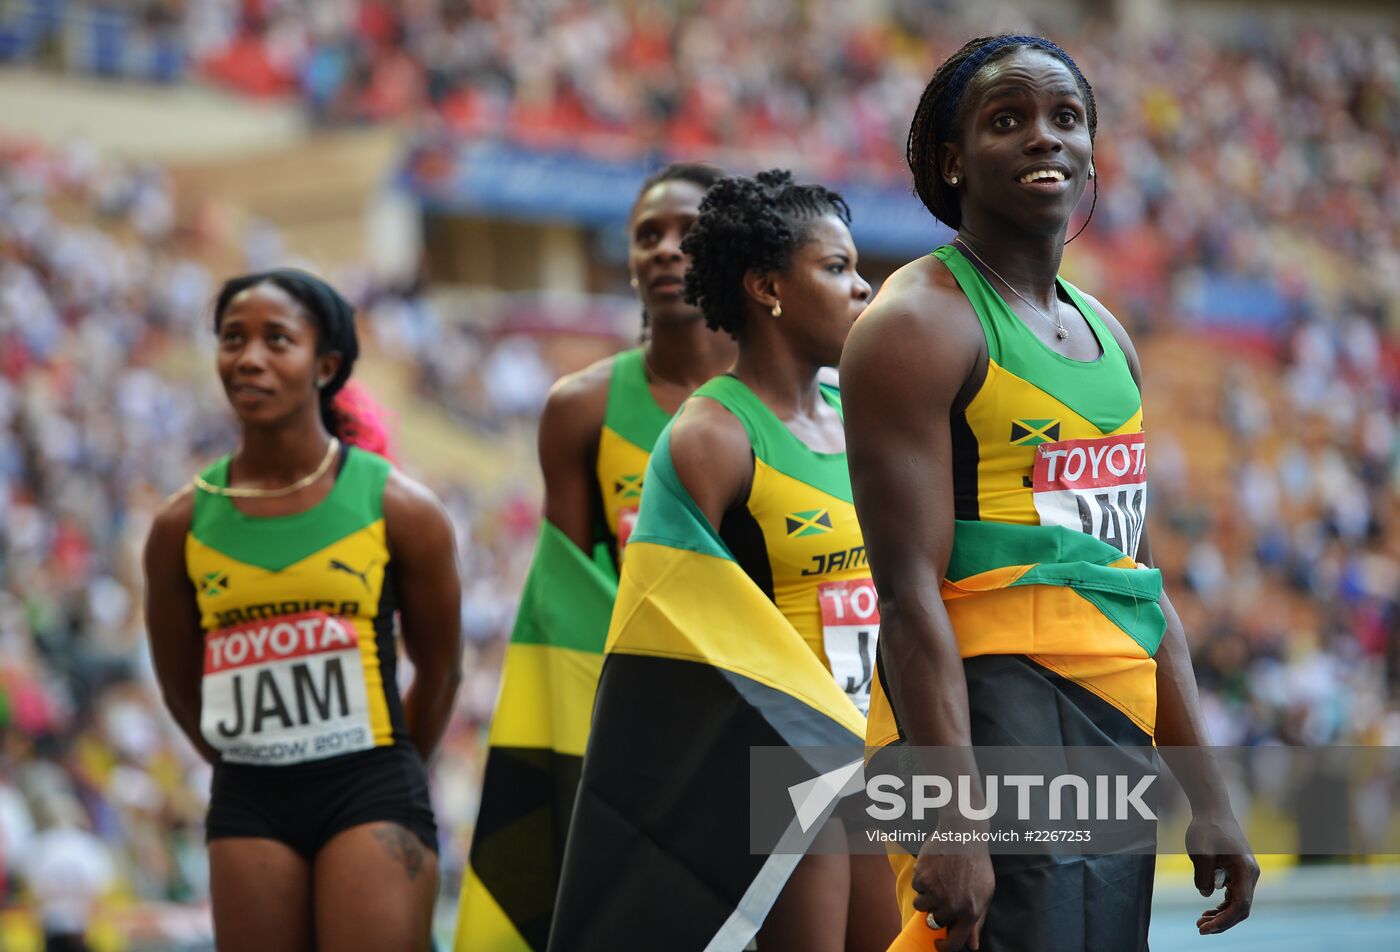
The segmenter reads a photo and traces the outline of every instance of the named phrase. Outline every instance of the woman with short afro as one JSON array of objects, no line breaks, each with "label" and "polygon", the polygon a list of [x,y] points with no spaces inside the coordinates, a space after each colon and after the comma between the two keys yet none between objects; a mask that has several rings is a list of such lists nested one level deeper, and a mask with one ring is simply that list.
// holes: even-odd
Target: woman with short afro
[{"label": "woman with short afro", "polygon": [[[822,599],[854,598],[875,602],[863,558],[846,556],[864,549],[850,500],[840,399],[834,388],[819,383],[818,372],[839,362],[846,336],[867,302],[871,288],[857,273],[857,252],[848,229],[850,211],[841,196],[819,185],[796,185],[790,173],[773,169],[751,177],[726,178],[712,187],[683,246],[692,259],[686,296],[700,306],[708,323],[736,338],[740,350],[733,372],[706,383],[684,407],[670,430],[670,452],[677,476],[744,571],[768,595],[862,713],[867,705],[877,620],[863,632],[823,622]],[[899,927],[888,867],[881,857],[810,854],[801,859],[757,935],[761,950],[883,950]]]}]

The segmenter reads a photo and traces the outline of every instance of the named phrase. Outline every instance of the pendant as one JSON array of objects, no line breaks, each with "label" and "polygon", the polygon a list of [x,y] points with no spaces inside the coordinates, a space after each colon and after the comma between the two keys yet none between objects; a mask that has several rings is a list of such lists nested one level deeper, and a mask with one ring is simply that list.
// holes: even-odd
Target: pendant
[{"label": "pendant", "polygon": [[1057,327],[1057,337],[1062,340],[1069,338],[1069,331],[1063,325]]}]

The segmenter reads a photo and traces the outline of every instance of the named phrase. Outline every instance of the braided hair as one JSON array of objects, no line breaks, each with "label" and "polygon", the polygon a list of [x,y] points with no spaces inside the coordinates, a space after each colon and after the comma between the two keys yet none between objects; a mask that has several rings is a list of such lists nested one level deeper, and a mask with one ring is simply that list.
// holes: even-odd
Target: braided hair
[{"label": "braided hair", "polygon": [[983,67],[1022,49],[1042,50],[1061,61],[1071,72],[1084,100],[1091,143],[1097,131],[1097,108],[1092,88],[1068,53],[1049,40],[1038,36],[1004,34],[974,38],[967,42],[938,68],[922,94],[910,126],[906,154],[918,197],[933,215],[955,230],[961,226],[961,211],[957,191],[947,184],[941,172],[940,147],[961,137],[964,118],[965,92],[970,82]]},{"label": "braided hair", "polygon": [[791,253],[807,240],[812,221],[832,214],[848,225],[852,219],[848,205],[839,194],[818,184],[798,185],[788,170],[773,169],[748,177],[725,177],[710,188],[701,205],[700,215],[680,246],[692,261],[685,278],[685,299],[701,308],[708,327],[725,331],[737,339],[742,334],[745,317],[743,277],[749,270],[782,272],[789,266]]},{"label": "braided hair", "polygon": [[348,426],[343,426],[342,414],[333,406],[336,397],[348,380],[360,351],[354,321],[354,309],[334,288],[318,277],[297,269],[281,268],[234,277],[225,282],[216,299],[214,311],[214,329],[216,334],[221,328],[226,310],[234,298],[245,290],[264,283],[275,285],[291,297],[306,310],[318,328],[316,354],[322,355],[334,352],[340,354],[341,360],[335,373],[319,391],[319,401],[322,420],[329,433],[344,440]]}]

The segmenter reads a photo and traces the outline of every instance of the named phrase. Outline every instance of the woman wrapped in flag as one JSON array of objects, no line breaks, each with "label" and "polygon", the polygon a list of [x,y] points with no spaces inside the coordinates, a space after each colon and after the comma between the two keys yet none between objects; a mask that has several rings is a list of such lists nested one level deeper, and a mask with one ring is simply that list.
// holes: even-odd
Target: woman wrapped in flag
[{"label": "woman wrapped in flag", "polygon": [[[1070,56],[1042,37],[1004,36],[973,39],[939,68],[924,93],[910,129],[908,157],[918,194],[932,213],[957,232],[953,241],[892,275],[853,333],[841,363],[852,479],[884,619],[867,735],[871,746],[1038,746],[1195,747],[1208,744],[1182,625],[1162,591],[1145,529],[1146,453],[1138,358],[1124,328],[1098,301],[1057,277],[1072,211],[1096,173],[1092,154],[1097,121],[1093,91]],[[989,856],[986,852],[947,854],[926,842],[920,852],[894,858],[904,921],[948,928],[939,950],[1146,950],[1153,856]],[[1186,839],[1203,896],[1226,884],[1224,901],[1197,921],[1201,933],[1222,932],[1247,916],[1258,872],[1217,777],[1203,776],[1189,791],[1195,818]]]},{"label": "woman wrapped in flag", "polygon": [[710,165],[677,162],[645,180],[629,216],[629,268],[643,307],[644,342],[560,380],[551,392],[542,415],[538,441],[545,486],[544,521],[507,654],[501,691],[493,720],[483,790],[458,917],[456,948],[465,952],[513,952],[546,948],[554,897],[617,580],[617,566],[636,518],[649,452],[671,415],[699,384],[733,365],[734,341],[707,328],[697,307],[684,301],[685,256],[680,244],[698,215],[702,195],[724,173]]},{"label": "woman wrapped in flag", "polygon": [[756,933],[759,950],[883,950],[899,929],[891,875],[883,857],[750,855],[747,775],[751,746],[860,745],[874,661],[879,616],[851,499],[839,394],[817,380],[820,369],[838,363],[847,334],[871,293],[859,274],[846,203],[826,187],[796,184],[786,171],[723,179],[710,189],[683,247],[692,259],[686,295],[702,307],[707,323],[736,337],[740,353],[733,372],[702,385],[662,435],[651,457],[639,520],[628,544],[553,928],[551,948],[575,950],[634,948],[742,950]]}]

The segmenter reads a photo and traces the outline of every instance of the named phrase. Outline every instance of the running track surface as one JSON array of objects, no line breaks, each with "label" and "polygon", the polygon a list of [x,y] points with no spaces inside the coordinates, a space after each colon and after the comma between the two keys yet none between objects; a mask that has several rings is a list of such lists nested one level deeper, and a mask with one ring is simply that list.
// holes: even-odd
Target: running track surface
[{"label": "running track surface", "polygon": [[[1151,952],[1381,952],[1400,947],[1400,863],[1382,866],[1324,866],[1285,868],[1266,862],[1251,918],[1227,933],[1213,936],[1199,936],[1194,924],[1200,913],[1217,902],[1201,897],[1181,870],[1159,870],[1155,889],[1150,944]],[[450,950],[457,897],[442,896],[438,905],[436,934],[438,950]]]},{"label": "running track surface", "polygon": [[1223,935],[1199,936],[1193,923],[1202,911],[1218,902],[1202,898],[1183,875],[1159,873],[1155,891],[1150,943],[1151,952],[1332,952],[1380,952],[1400,946],[1400,865],[1360,867],[1320,866],[1264,870],[1250,919]]}]

